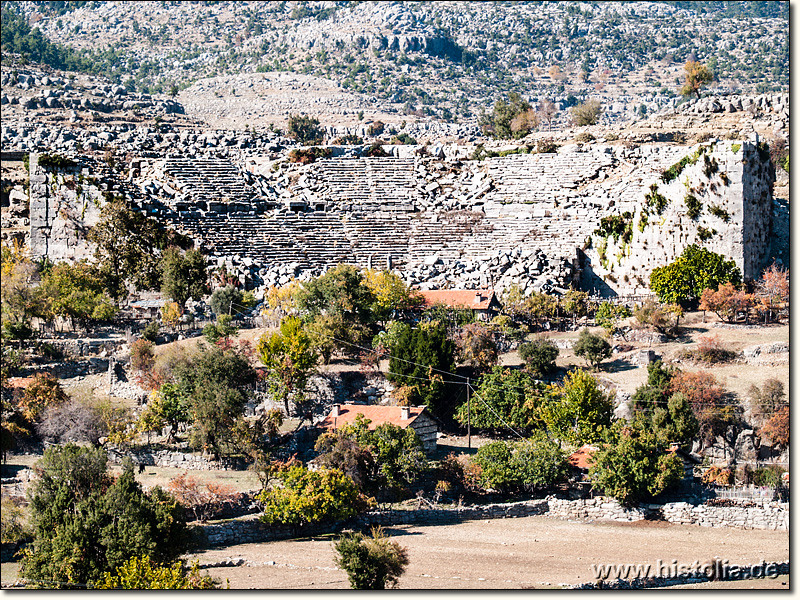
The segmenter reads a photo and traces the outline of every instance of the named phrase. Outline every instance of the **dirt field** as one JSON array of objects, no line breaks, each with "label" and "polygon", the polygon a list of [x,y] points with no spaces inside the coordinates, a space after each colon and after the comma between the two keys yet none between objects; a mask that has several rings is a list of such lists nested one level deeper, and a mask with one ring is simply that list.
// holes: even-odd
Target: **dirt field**
[{"label": "dirt field", "polygon": [[[704,563],[716,556],[733,564],[754,564],[762,561],[786,561],[789,556],[789,533],[785,532],[703,528],[654,522],[624,523],[596,522],[584,524],[537,516],[515,519],[466,522],[458,525],[426,526],[403,525],[387,529],[408,551],[410,563],[399,584],[402,589],[487,589],[558,588],[562,585],[595,581],[592,564],[618,563],[671,564],[673,559],[689,564],[696,560]],[[234,546],[206,551],[191,557],[203,565],[240,557],[247,562],[242,566],[208,568],[213,577],[230,580],[231,589],[349,589],[346,573],[334,567],[333,537]],[[728,582],[703,586],[746,587],[755,585],[781,588],[781,579],[755,582]]]}]

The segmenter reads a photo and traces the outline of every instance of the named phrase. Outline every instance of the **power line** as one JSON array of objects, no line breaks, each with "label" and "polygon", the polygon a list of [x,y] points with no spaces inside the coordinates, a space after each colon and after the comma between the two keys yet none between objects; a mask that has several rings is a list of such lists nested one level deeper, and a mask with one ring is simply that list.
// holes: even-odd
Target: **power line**
[{"label": "power line", "polygon": [[[469,378],[458,374],[434,368],[430,365],[426,365],[384,353],[382,357],[396,360],[424,368],[448,376],[461,379],[464,381],[449,381],[443,380],[443,383],[467,386]],[[487,388],[505,390],[520,390],[526,392],[530,392],[529,388],[506,383],[500,384],[485,382],[480,387]],[[343,340],[324,334],[317,334],[330,340],[368,352],[374,351],[374,349],[364,347],[349,341]],[[689,401],[690,404],[700,404],[721,407],[735,405],[735,402],[716,401],[703,403],[693,403]],[[401,374],[389,371],[381,371],[385,374],[424,381],[430,381],[430,379]],[[668,400],[648,400],[647,403],[668,405]],[[252,308],[236,303],[231,303],[239,308],[249,310]],[[775,403],[784,406],[789,406],[789,401],[782,401]],[[533,380],[537,383],[545,383],[540,380]]]},{"label": "power line", "polygon": [[481,396],[477,394],[477,393],[471,385],[467,384],[468,388],[473,391],[474,396],[483,402],[485,406],[491,410],[495,415],[505,426],[508,429],[518,436],[519,438],[524,440],[525,438],[520,434],[503,419]]}]

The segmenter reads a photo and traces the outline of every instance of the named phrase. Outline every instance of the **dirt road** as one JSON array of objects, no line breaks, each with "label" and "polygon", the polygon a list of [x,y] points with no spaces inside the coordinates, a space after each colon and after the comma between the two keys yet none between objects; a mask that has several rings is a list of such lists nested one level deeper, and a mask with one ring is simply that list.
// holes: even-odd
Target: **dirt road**
[{"label": "dirt road", "polygon": [[[703,563],[716,556],[733,564],[754,564],[762,561],[784,561],[789,559],[789,532],[743,530],[674,525],[661,522],[615,523],[608,522],[578,523],[537,516],[514,519],[468,522],[456,525],[432,526],[399,526],[386,530],[408,549],[410,564],[399,584],[400,589],[489,589],[552,588],[595,580],[592,565],[613,563],[671,564],[674,559],[687,564],[697,560]],[[245,559],[243,566],[208,568],[213,577],[230,580],[231,589],[345,589],[349,587],[346,574],[334,567],[333,537],[243,545],[211,550],[195,555],[202,565],[217,563],[226,559]]]}]

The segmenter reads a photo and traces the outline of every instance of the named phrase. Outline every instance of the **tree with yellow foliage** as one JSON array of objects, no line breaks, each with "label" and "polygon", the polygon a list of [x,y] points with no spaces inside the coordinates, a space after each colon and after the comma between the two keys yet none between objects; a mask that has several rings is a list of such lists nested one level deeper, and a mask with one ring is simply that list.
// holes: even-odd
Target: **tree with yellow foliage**
[{"label": "tree with yellow foliage", "polygon": [[385,320],[391,316],[393,310],[403,310],[422,303],[422,297],[411,291],[405,283],[397,274],[386,270],[380,271],[369,269],[364,273],[364,282],[374,296],[372,311],[377,320]]},{"label": "tree with yellow foliage", "polygon": [[684,66],[685,74],[685,83],[681,90],[681,94],[685,96],[690,96],[695,93],[700,100],[700,91],[703,86],[713,81],[713,73],[703,64],[697,61],[688,60]]}]

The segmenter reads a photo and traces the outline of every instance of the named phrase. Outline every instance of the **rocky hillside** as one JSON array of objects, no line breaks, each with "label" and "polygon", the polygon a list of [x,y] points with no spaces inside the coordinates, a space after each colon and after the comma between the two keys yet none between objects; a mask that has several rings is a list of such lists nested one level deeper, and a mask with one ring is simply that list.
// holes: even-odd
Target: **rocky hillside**
[{"label": "rocky hillside", "polygon": [[[562,110],[586,97],[599,97],[607,107],[605,120],[640,116],[676,102],[686,59],[705,61],[715,73],[717,92],[763,92],[788,90],[788,3],[652,2],[325,2],[4,2],[4,12],[15,11],[49,40],[69,48],[62,62],[104,74],[114,83],[142,93],[183,91],[178,100],[205,106],[208,120],[225,119],[244,102],[269,121],[284,119],[289,112],[305,112],[341,124],[381,115],[394,114],[446,121],[469,121],[509,91],[518,91],[534,102],[546,97],[557,101]],[[242,127],[251,115],[239,109],[235,122],[228,120],[225,125]],[[4,52],[13,49],[4,36]]]}]

